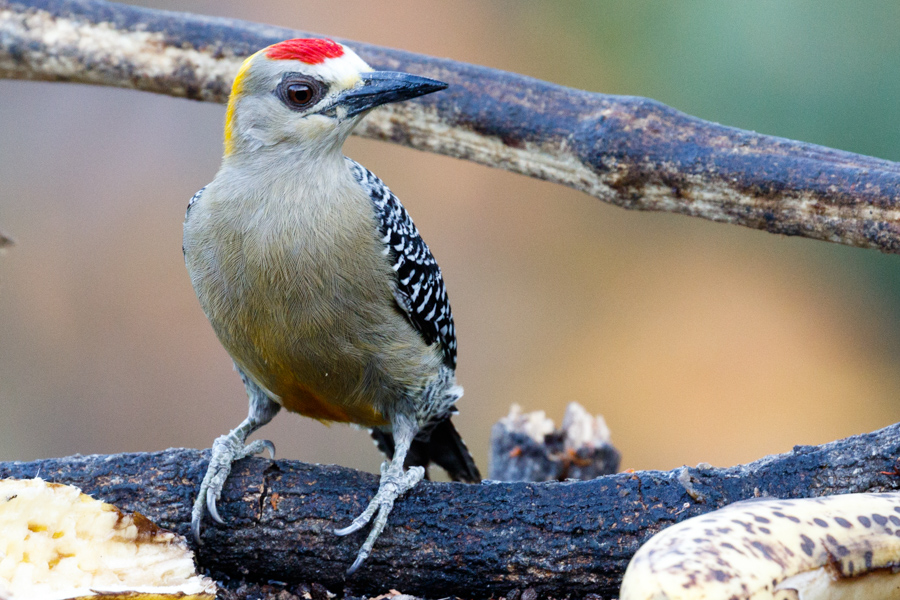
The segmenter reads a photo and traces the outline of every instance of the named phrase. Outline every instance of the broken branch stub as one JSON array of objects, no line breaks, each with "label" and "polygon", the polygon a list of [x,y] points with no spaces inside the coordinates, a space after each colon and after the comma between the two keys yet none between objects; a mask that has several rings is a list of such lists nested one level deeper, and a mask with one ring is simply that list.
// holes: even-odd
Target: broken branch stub
[{"label": "broken branch stub", "polygon": [[611,443],[610,432],[602,416],[591,416],[579,403],[571,402],[567,408],[561,425],[558,429],[542,410],[524,414],[518,405],[513,405],[508,416],[501,419],[491,429],[489,478],[499,481],[541,482],[545,481],[588,480],[617,472],[621,457],[618,451]]}]

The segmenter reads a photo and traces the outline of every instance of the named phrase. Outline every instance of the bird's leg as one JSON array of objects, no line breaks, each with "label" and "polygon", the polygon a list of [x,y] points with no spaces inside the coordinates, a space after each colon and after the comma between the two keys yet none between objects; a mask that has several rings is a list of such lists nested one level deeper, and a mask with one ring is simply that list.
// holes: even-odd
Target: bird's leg
[{"label": "bird's leg", "polygon": [[247,437],[271,420],[282,406],[272,400],[238,368],[239,373],[249,396],[249,410],[247,418],[237,427],[227,434],[216,439],[213,444],[208,469],[204,478],[192,509],[192,531],[197,542],[201,544],[200,529],[204,511],[208,511],[211,517],[220,524],[225,524],[216,508],[216,502],[220,498],[225,481],[230,473],[233,462],[245,457],[258,454],[266,449],[274,459],[275,447],[270,440],[257,440],[245,446]]},{"label": "bird's leg", "polygon": [[369,555],[377,538],[383,530],[395,501],[424,478],[425,470],[422,466],[414,466],[405,471],[403,467],[405,458],[412,442],[418,430],[418,426],[410,418],[399,416],[392,419],[392,427],[395,444],[395,451],[392,460],[383,462],[381,466],[381,476],[378,490],[363,513],[358,516],[348,527],[334,531],[337,535],[344,536],[362,529],[375,517],[369,535],[360,549],[356,559],[346,573],[351,576]]}]

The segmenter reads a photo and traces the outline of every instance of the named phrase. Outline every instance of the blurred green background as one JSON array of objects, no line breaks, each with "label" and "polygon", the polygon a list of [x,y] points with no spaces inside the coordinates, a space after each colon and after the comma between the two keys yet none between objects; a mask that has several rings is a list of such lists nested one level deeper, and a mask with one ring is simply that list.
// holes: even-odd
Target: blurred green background
[{"label": "blurred green background", "polygon": [[[704,461],[723,466],[871,430],[900,420],[900,257],[715,224],[680,216],[627,212],[571,190],[469,163],[366,140],[351,139],[345,151],[381,176],[406,204],[443,268],[457,321],[460,349],[459,380],[466,389],[457,423],[485,472],[490,425],[514,402],[560,419],[565,405],[573,400],[606,417],[626,468],[669,468]],[[224,107],[123,90],[61,84],[0,81],[0,228],[18,241],[0,262],[0,460],[161,449],[172,446],[206,447],[246,416],[245,392],[195,300],[181,257],[181,223],[188,198],[213,177],[219,163]],[[136,4],[265,22],[494,67],[596,92],[648,96],[707,120],[900,161],[900,5],[894,2],[601,2],[360,2],[172,0]],[[261,432],[277,444],[279,456],[376,470],[381,459],[364,432],[283,414]]]}]

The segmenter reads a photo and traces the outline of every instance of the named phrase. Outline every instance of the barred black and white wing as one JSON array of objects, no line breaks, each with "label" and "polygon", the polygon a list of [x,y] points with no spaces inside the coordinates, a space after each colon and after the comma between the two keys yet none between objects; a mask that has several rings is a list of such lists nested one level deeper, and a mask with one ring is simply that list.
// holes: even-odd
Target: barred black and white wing
[{"label": "barred black and white wing", "polygon": [[439,343],[445,365],[455,370],[457,347],[453,319],[444,281],[439,267],[403,205],[382,181],[367,169],[354,161],[347,159],[353,173],[360,184],[368,193],[372,201],[387,255],[396,274],[395,299],[415,329],[420,332],[427,344]]}]

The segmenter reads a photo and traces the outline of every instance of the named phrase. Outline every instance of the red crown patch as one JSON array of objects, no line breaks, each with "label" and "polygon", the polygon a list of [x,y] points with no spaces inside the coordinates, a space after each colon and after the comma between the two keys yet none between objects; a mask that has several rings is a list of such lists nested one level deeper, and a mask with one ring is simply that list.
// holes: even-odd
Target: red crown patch
[{"label": "red crown patch", "polygon": [[329,39],[307,38],[298,38],[284,41],[273,45],[266,49],[265,54],[271,60],[298,60],[307,64],[318,64],[329,58],[337,58],[344,54],[343,46]]}]

